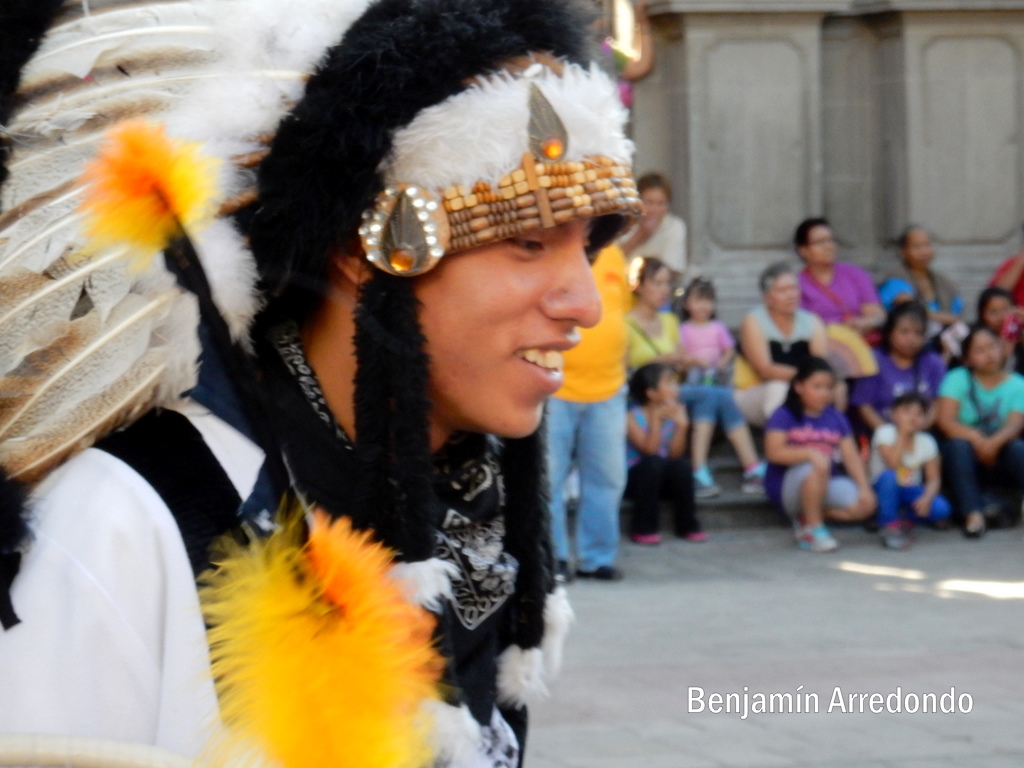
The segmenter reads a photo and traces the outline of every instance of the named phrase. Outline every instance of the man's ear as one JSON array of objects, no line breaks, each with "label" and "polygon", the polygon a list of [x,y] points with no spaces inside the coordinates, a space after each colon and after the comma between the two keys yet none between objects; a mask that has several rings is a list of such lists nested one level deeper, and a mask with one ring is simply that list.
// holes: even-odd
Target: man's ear
[{"label": "man's ear", "polygon": [[331,256],[331,268],[344,280],[357,287],[362,286],[372,275],[373,268],[366,259],[360,238],[357,233],[353,233],[343,242],[338,245]]}]

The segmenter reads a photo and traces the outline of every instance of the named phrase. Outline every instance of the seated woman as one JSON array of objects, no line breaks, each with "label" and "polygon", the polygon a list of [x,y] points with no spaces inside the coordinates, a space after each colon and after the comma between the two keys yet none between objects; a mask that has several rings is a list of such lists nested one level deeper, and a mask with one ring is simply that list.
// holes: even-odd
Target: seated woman
[{"label": "seated woman", "polygon": [[884,322],[885,314],[871,276],[857,265],[836,261],[837,245],[828,221],[823,218],[811,218],[800,223],[795,231],[794,242],[797,253],[806,266],[799,275],[802,308],[818,315],[826,324],[836,323],[848,326],[866,337],[870,337]]},{"label": "seated woman", "polygon": [[[818,553],[832,552],[839,547],[825,525],[825,521],[852,522],[867,519],[876,507],[876,496],[869,483],[865,466],[859,455],[848,419],[833,406],[834,389],[837,379],[830,365],[821,358],[809,357],[801,363],[791,382],[785,403],[771,417],[765,427],[765,453],[770,462],[765,483],[767,493],[772,502],[792,520],[797,547]],[[846,474],[840,473],[840,462]]]},{"label": "seated woman", "polygon": [[669,210],[672,196],[671,187],[666,177],[659,173],[647,173],[636,182],[644,210],[641,220],[620,238],[619,243],[628,258],[639,257],[657,258],[672,271],[673,282],[679,285],[688,266],[685,222]]},{"label": "seated woman", "polygon": [[949,371],[941,384],[935,422],[944,437],[941,448],[944,477],[955,507],[963,517],[965,536],[979,538],[986,530],[984,491],[993,487],[997,476],[1011,481],[1019,491],[1024,491],[1024,441],[1020,437],[1024,422],[1024,377],[1004,370],[1004,347],[998,335],[986,326],[977,326],[964,340],[963,351],[964,366]]},{"label": "seated woman", "polygon": [[902,232],[897,241],[901,265],[888,273],[879,287],[879,295],[885,309],[889,311],[904,301],[917,300],[927,309],[929,323],[928,338],[932,339],[947,327],[961,321],[964,308],[963,301],[954,284],[947,276],[931,267],[935,254],[929,234],[922,226],[910,225]]},{"label": "seated woman", "polygon": [[[698,498],[708,498],[719,494],[721,490],[715,483],[706,463],[716,424],[720,424],[735,449],[744,469],[742,490],[747,493],[761,493],[764,464],[760,462],[748,427],[734,400],[731,389],[717,386],[697,385],[682,385],[679,398],[687,407],[693,427],[691,454],[694,468],[695,494]],[[633,280],[636,304],[627,316],[628,336],[628,367],[633,370],[652,362],[666,363],[681,373],[685,372],[689,357],[679,345],[679,320],[673,313],[660,310],[668,299],[671,278],[669,268],[657,258],[645,258],[640,261]]]},{"label": "seated woman", "polygon": [[1021,339],[1024,335],[1024,309],[1014,305],[1012,295],[1005,289],[998,287],[990,287],[983,290],[979,296],[977,304],[977,324],[985,326],[1002,339],[1004,351],[1004,369],[1024,374],[1024,344]]},{"label": "seated woman", "polygon": [[767,267],[758,280],[764,304],[754,308],[744,319],[740,328],[740,349],[749,367],[745,376],[737,372],[735,399],[747,422],[758,427],[764,426],[770,416],[785,400],[791,380],[800,364],[810,356],[825,357],[827,345],[824,325],[817,316],[799,307],[800,291],[796,274],[791,265],[780,262]]},{"label": "seated woman", "polygon": [[[918,392],[929,403],[934,403],[938,395],[940,385],[946,372],[946,366],[939,355],[927,349],[925,336],[928,318],[928,313],[923,305],[914,300],[896,306],[888,315],[882,330],[882,341],[879,349],[874,350],[879,370],[877,374],[856,380],[850,396],[851,403],[867,434],[871,434],[879,427],[891,421],[890,412],[896,398],[909,392]],[[935,418],[933,405],[926,413],[926,428],[930,426]]]}]

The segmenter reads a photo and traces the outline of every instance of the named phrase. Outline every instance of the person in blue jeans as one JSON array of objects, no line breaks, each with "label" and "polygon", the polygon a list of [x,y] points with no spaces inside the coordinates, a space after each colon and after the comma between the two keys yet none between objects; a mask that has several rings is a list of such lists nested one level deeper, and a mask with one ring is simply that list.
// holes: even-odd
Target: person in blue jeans
[{"label": "person in blue jeans", "polygon": [[940,495],[941,477],[939,449],[934,437],[924,430],[929,403],[919,392],[911,391],[900,395],[893,401],[890,410],[891,423],[885,423],[874,430],[869,468],[878,502],[877,520],[882,546],[895,549],[907,549],[910,545],[909,533],[917,522],[928,522],[938,526],[944,525],[953,511],[950,502]]},{"label": "person in blue jeans", "polygon": [[584,403],[552,398],[548,401],[547,420],[549,471],[551,482],[551,507],[561,513],[553,516],[553,535],[559,578],[563,581],[570,581],[572,552],[565,510],[565,481],[574,463],[580,475],[580,495],[576,515],[575,535],[576,577],[618,582],[623,574],[614,565],[620,536],[619,510],[627,479],[624,453],[622,446],[625,434],[626,395],[622,392],[609,399],[592,403]]},{"label": "person in blue jeans", "polygon": [[935,423],[946,438],[941,445],[944,478],[953,498],[954,505],[964,520],[964,534],[971,538],[980,538],[986,531],[984,491],[994,486],[997,476],[1011,481],[1018,491],[1024,491],[1024,441],[1020,438],[1024,423],[1024,376],[1004,371],[1006,350],[997,333],[987,326],[977,326],[964,340],[962,347],[964,367],[951,370],[941,382]]},{"label": "person in blue jeans", "polygon": [[564,354],[563,382],[547,405],[547,466],[551,489],[550,512],[558,581],[570,581],[573,549],[566,511],[565,494],[566,480],[574,464],[579,471],[580,493],[575,529],[576,576],[614,582],[623,577],[615,562],[620,535],[619,512],[627,477],[624,444],[626,432],[626,330],[624,317],[631,299],[626,273],[625,256],[616,244],[602,249],[592,267],[603,313],[596,326],[580,329],[580,344]]}]

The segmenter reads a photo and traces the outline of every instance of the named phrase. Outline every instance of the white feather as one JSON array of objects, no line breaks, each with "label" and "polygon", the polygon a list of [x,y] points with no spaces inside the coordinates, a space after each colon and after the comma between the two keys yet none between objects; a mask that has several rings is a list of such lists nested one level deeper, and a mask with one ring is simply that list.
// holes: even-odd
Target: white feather
[{"label": "white feather", "polygon": [[78,349],[67,359],[60,360],[60,365],[28,393],[28,397],[8,413],[0,424],[0,440],[30,430],[41,420],[71,410],[80,402],[100,392],[129,370],[133,363],[144,355],[150,343],[150,334],[157,317],[166,311],[170,299],[166,296],[149,301],[140,296],[132,295],[125,298],[112,312],[108,323],[101,325],[97,315],[90,314],[76,322],[96,329],[85,348]]},{"label": "white feather", "polygon": [[[66,323],[83,287],[98,272],[120,262],[121,254],[114,253],[98,257],[76,269],[67,271],[51,279],[39,274],[36,288],[31,295],[22,295],[15,299],[9,296],[0,307],[0,372],[9,370],[14,365],[14,359],[26,353],[25,345],[32,340],[47,336],[56,328]],[[17,269],[4,273],[5,278],[16,276],[19,272],[32,274],[30,270]],[[120,294],[118,301],[128,292],[126,287]]]},{"label": "white feather", "polygon": [[[627,161],[632,156],[633,146],[624,133],[625,112],[612,81],[594,65],[588,70],[574,64],[566,64],[562,77],[545,68],[534,78],[515,77],[505,73],[494,74],[440,103],[422,110],[408,126],[395,133],[393,153],[380,167],[389,183],[409,183],[440,190],[454,184],[471,185],[480,179],[492,184],[520,166],[522,154],[529,152],[529,91],[531,83],[536,83],[561,119],[569,136],[564,159],[568,161],[599,155]],[[478,119],[481,114],[489,116],[487,120]]]},{"label": "white feather", "polygon": [[[24,203],[27,209],[1,231],[0,275],[16,267],[40,271],[79,242],[80,217],[76,210],[82,193],[75,182],[111,117],[144,113],[167,121],[173,135],[203,140],[209,153],[224,159],[259,148],[253,138],[273,130],[302,93],[305,76],[368,5],[369,0],[196,0],[107,8],[54,27],[22,75],[23,92],[39,89],[40,96],[19,110],[7,128],[15,139],[9,179],[0,198],[4,211]],[[196,383],[198,312],[195,297],[180,291],[159,262],[143,275],[128,275],[110,253],[81,271],[60,273],[39,290],[35,305],[63,319],[84,284],[94,309],[67,329],[82,335],[65,337],[64,358],[56,345],[47,362],[57,366],[19,400],[9,400],[0,437],[19,436],[2,442],[3,459],[37,472],[92,441],[126,415],[155,402],[171,403]],[[226,220],[193,235],[217,303],[236,338],[243,339],[259,304],[256,268],[245,242]],[[44,86],[68,73],[85,79],[94,68],[144,56],[160,65],[122,79],[107,71],[73,91],[49,95]],[[24,344],[23,326],[37,325],[31,306],[10,307],[0,302],[0,311],[18,331],[2,342]],[[251,175],[224,166],[225,193],[231,196],[251,184]],[[478,740],[479,728],[465,710],[454,710],[453,728]],[[449,574],[435,569],[432,593],[451,594]],[[12,366],[29,349],[8,352]]]},{"label": "white feather", "polygon": [[13,244],[4,254],[0,255],[0,271],[14,264],[18,264],[34,271],[40,271],[44,266],[63,254],[77,230],[73,229],[81,220],[81,214],[71,213],[54,221],[46,228],[19,244]]},{"label": "white feather", "polygon": [[101,319],[105,322],[114,308],[127,296],[135,282],[129,271],[129,267],[124,257],[124,250],[116,250],[91,260],[103,259],[107,263],[93,270],[85,285],[88,296]]},{"label": "white feather", "polygon": [[198,0],[220,35],[224,61],[218,68],[224,79],[200,85],[186,102],[167,118],[172,131],[180,135],[218,145],[274,130],[288,109],[301,97],[304,79],[329,48],[340,41],[345,31],[367,8],[369,0],[295,0],[291,2],[271,0]]},{"label": "white feather", "polygon": [[117,100],[122,99],[128,104],[143,98],[153,98],[160,94],[169,105],[171,96],[186,94],[197,82],[217,75],[205,72],[195,72],[172,75],[140,76],[114,81],[31,105],[19,112],[8,128],[12,134],[37,134],[46,136],[47,126],[63,112],[74,111],[87,120],[94,116],[112,112],[119,107]]},{"label": "white feather", "polygon": [[197,333],[199,318],[198,303],[194,295],[175,289],[172,293],[172,303],[166,316],[153,333],[154,344],[160,344],[164,352],[165,368],[158,383],[155,402],[159,405],[169,405],[179,400],[184,393],[194,387],[198,378],[198,360],[200,353],[200,345]]},{"label": "white feather", "polygon": [[5,215],[0,218],[3,223],[3,237],[7,242],[23,240],[46,223],[47,219],[67,215],[76,209],[82,201],[83,186],[69,184],[62,186],[58,185],[42,195],[18,202],[19,209],[13,210],[9,207],[4,207]]},{"label": "white feather", "polygon": [[257,290],[258,273],[254,258],[241,236],[228,220],[219,219],[195,236],[193,240],[210,283],[215,302],[228,323],[233,337],[237,340],[247,339],[248,328],[261,305],[261,298]]},{"label": "white feather", "polygon": [[[255,149],[254,138],[275,130],[283,115],[283,105],[294,104],[302,87],[303,75],[301,71],[251,69],[245,72],[226,72],[207,81],[169,114],[166,120],[170,133],[181,137],[205,142],[210,150],[223,157]],[[239,100],[244,102],[244,108],[224,109],[224,104],[236,104]]]},{"label": "white feather", "polygon": [[47,422],[32,435],[28,437],[0,442],[0,462],[13,477],[30,482],[46,472],[58,461],[90,445],[100,436],[128,421],[142,409],[149,406],[158,381],[166,372],[165,349],[153,348],[135,364],[130,371],[102,392],[83,402],[75,409]]},{"label": "white feather", "polygon": [[[3,186],[1,198],[4,212],[9,212],[16,206],[31,201],[35,198],[48,199],[50,205],[59,205],[69,201],[69,195],[81,195],[82,187],[77,185],[77,178],[83,166],[94,154],[100,136],[92,135],[87,142],[75,142],[62,147],[55,145],[35,154],[15,153],[13,161],[8,166],[11,176],[8,183]],[[20,220],[5,229],[10,232],[12,227],[20,226]],[[61,213],[66,213],[71,209],[65,209]]]},{"label": "white feather", "polygon": [[100,58],[112,52],[125,53],[133,49],[159,44],[165,38],[178,43],[187,43],[189,48],[212,50],[215,44],[210,27],[202,22],[194,4],[178,2],[113,9],[98,16],[78,19],[50,30],[37,54],[27,66],[21,82],[29,84],[42,73],[55,72],[66,72],[80,78],[87,76]]},{"label": "white feather", "polygon": [[408,600],[433,612],[441,611],[441,600],[452,600],[452,579],[458,577],[459,572],[455,564],[438,558],[431,558],[423,561],[396,564],[390,569],[389,576],[400,584]]}]

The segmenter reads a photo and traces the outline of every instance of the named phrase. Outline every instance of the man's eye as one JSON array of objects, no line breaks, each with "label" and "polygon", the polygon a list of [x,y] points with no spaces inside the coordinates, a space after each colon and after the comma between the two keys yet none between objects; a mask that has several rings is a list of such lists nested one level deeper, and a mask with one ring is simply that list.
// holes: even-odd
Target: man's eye
[{"label": "man's eye", "polygon": [[544,245],[541,241],[519,238],[513,238],[509,240],[515,246],[524,250],[536,252],[543,250]]}]

